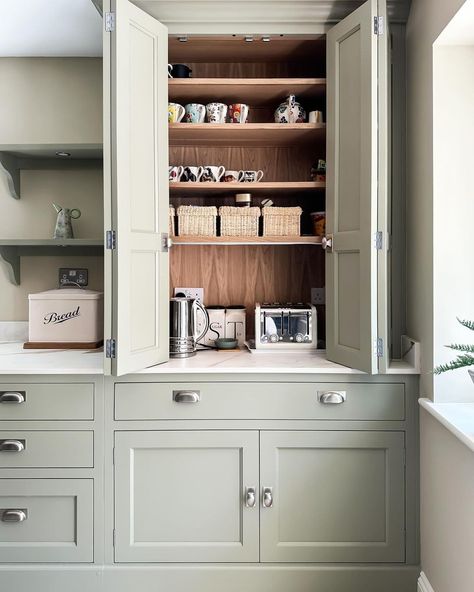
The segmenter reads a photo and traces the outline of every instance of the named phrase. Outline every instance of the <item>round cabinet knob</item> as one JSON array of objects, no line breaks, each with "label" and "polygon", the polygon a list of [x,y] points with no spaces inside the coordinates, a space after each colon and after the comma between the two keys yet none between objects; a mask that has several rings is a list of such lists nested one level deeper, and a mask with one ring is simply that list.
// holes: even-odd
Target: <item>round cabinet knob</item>
[{"label": "round cabinet knob", "polygon": [[263,335],[261,338],[261,342],[264,343],[268,343],[269,339],[268,335]]},{"label": "round cabinet knob", "polygon": [[304,335],[301,333],[297,333],[295,336],[295,340],[297,343],[301,343],[304,342]]},{"label": "round cabinet knob", "polygon": [[278,335],[276,334],[271,334],[269,338],[271,343],[277,343],[279,340]]}]

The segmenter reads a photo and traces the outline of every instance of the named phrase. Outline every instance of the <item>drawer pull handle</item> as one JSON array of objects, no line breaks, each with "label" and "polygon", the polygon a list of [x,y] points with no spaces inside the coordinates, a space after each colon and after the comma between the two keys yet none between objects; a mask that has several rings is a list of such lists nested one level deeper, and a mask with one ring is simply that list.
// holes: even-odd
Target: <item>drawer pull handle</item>
[{"label": "drawer pull handle", "polygon": [[273,505],[273,497],[272,488],[270,487],[264,487],[263,489],[262,504],[264,508],[271,508]]},{"label": "drawer pull handle", "polygon": [[25,521],[27,519],[28,513],[26,509],[6,509],[1,512],[1,518],[2,522],[7,522],[16,523]]},{"label": "drawer pull handle", "polygon": [[173,391],[173,400],[177,403],[198,403],[200,400],[200,391]]},{"label": "drawer pull handle", "polygon": [[246,487],[245,496],[245,505],[247,508],[251,508],[255,507],[256,503],[256,491],[255,487]]},{"label": "drawer pull handle", "polygon": [[318,393],[318,401],[323,404],[343,404],[346,400],[346,391],[323,391]]},{"label": "drawer pull handle", "polygon": [[26,402],[26,391],[0,391],[0,403],[14,403],[18,404]]},{"label": "drawer pull handle", "polygon": [[25,440],[13,440],[5,439],[0,441],[0,452],[20,452],[25,450]]}]

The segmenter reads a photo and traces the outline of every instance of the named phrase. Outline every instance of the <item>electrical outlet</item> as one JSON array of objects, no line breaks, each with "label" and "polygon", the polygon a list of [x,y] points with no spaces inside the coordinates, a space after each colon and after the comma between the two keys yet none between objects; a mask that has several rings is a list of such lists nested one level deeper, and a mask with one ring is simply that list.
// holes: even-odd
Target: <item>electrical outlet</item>
[{"label": "electrical outlet", "polygon": [[200,301],[203,305],[204,296],[204,292],[203,288],[193,288],[183,287],[179,287],[174,289],[174,295],[178,297],[178,294],[184,294],[185,297],[189,298],[193,298]]},{"label": "electrical outlet", "polygon": [[62,287],[68,286],[85,287],[88,285],[88,269],[66,268],[59,268],[59,286]]},{"label": "electrical outlet", "polygon": [[325,288],[311,288],[311,303],[314,305],[325,305]]}]

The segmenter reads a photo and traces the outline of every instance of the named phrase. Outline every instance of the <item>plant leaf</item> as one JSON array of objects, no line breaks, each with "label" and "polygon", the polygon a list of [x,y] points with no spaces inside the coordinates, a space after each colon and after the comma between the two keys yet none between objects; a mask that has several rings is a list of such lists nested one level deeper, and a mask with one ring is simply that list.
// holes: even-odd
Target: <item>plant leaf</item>
[{"label": "plant leaf", "polygon": [[458,322],[465,327],[469,329],[474,331],[474,321],[466,320],[464,320],[457,318]]},{"label": "plant leaf", "polygon": [[473,345],[465,344],[449,344],[451,345],[446,345],[445,347],[458,351],[473,353],[474,353],[474,343]]}]

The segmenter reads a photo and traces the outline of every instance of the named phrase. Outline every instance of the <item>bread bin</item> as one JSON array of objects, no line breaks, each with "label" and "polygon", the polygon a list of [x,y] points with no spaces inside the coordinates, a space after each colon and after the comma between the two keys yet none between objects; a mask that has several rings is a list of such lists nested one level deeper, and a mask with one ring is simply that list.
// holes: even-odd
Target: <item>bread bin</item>
[{"label": "bread bin", "polygon": [[29,294],[29,343],[35,342],[52,343],[80,343],[89,344],[99,342],[103,339],[103,292],[74,288],[64,288]]}]

